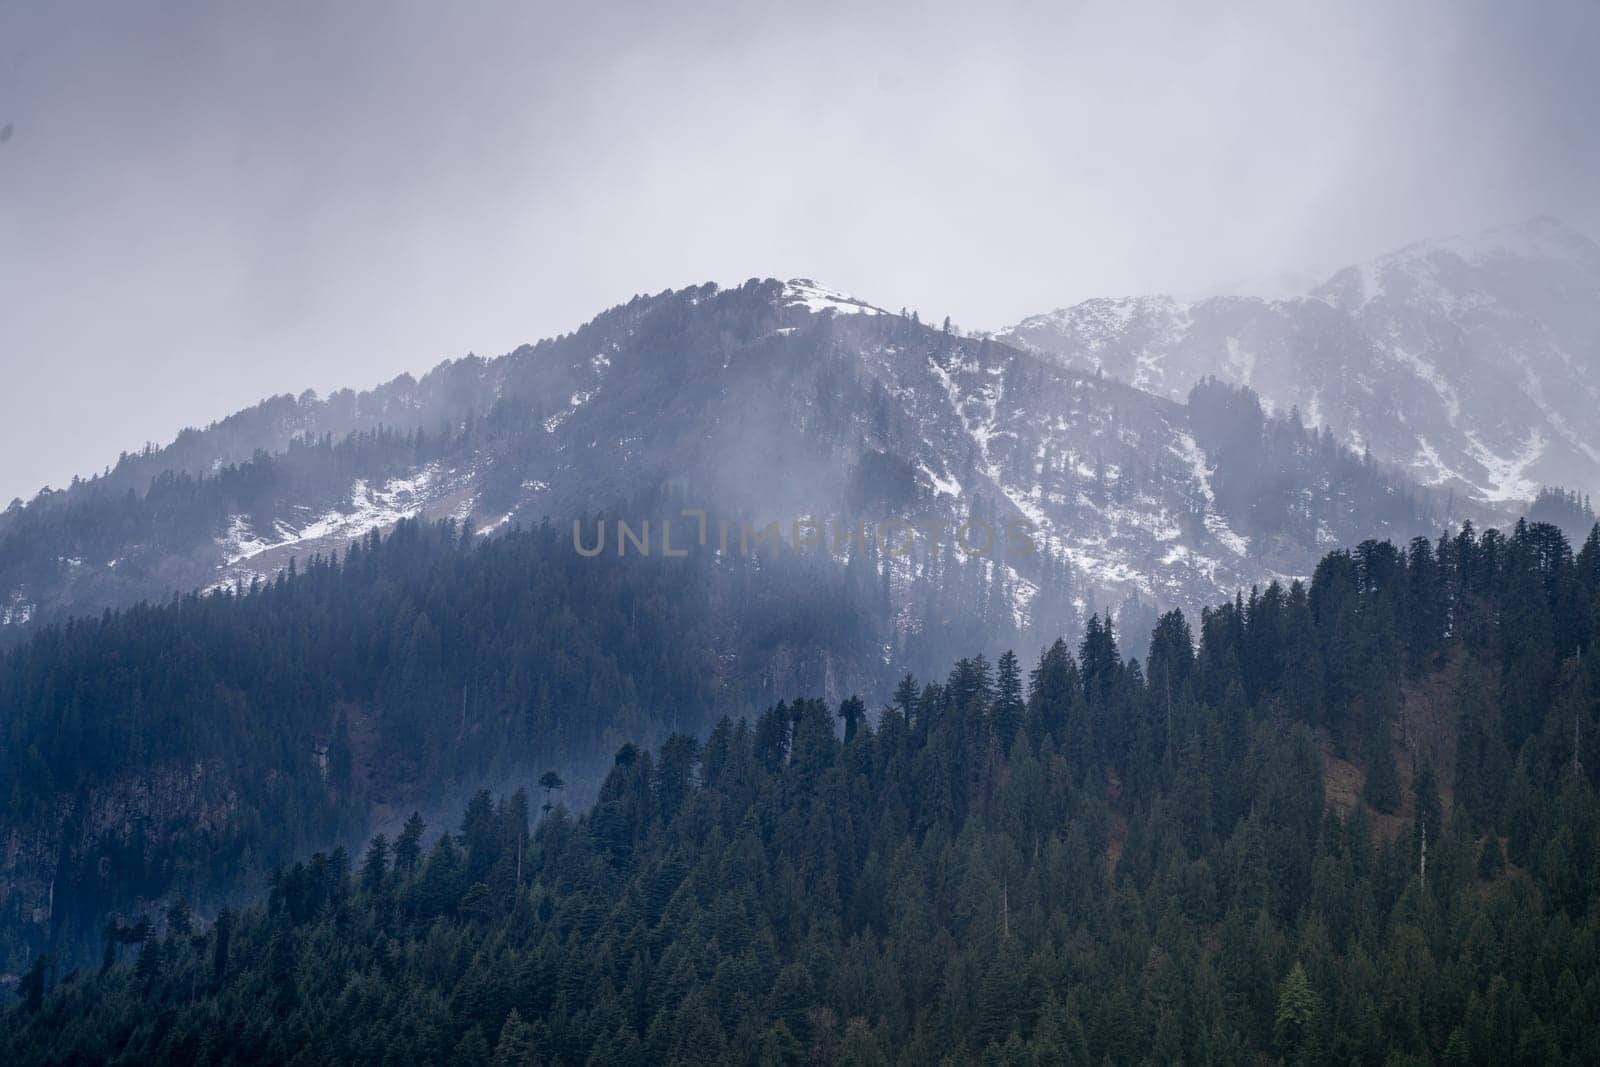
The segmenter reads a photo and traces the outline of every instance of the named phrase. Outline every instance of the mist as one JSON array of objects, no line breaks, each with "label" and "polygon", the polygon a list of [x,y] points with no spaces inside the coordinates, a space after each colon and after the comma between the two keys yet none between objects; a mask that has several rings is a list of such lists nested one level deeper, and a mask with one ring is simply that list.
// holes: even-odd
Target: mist
[{"label": "mist", "polygon": [[1552,213],[1593,236],[1600,231],[1600,135],[1594,130],[1600,15],[1591,4],[1237,5],[1225,12],[1173,5],[806,5],[511,5],[285,4],[266,9],[198,4],[0,6],[0,146],[0,502],[100,469],[117,455],[275,393],[365,385],[474,351],[488,356],[566,329],[637,292],[758,276],[810,276],[883,305],[981,330],[1098,294],[1270,289],[1421,239]]}]

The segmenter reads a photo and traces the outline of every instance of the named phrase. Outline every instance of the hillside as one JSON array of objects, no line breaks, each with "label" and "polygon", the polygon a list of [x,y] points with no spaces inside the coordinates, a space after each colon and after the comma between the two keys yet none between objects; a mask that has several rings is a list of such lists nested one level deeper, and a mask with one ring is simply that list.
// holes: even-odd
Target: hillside
[{"label": "hillside", "polygon": [[270,583],[50,627],[0,657],[0,843],[0,971],[47,947],[64,959],[92,956],[107,916],[129,916],[180,895],[209,908],[253,890],[272,866],[339,839],[362,837],[414,807],[451,810],[463,789],[482,780],[527,782],[556,765],[587,795],[606,754],[628,739],[651,744],[677,730],[703,732],[717,719],[814,686],[870,692],[884,683],[881,589],[863,571],[820,560],[775,558],[587,559],[572,552],[569,531],[539,527],[484,540],[453,527],[404,522],[385,539],[372,533],[336,560],[314,558]]},{"label": "hillside", "polygon": [[1520,225],[1415,245],[1337,273],[1303,296],[1275,301],[1242,295],[1188,302],[1160,296],[1092,300],[1024,320],[997,336],[1073,366],[1103,372],[1158,395],[1179,399],[1203,376],[1250,387],[1279,412],[1294,409],[1314,428],[1329,427],[1337,440],[1400,467],[1419,483],[1490,504],[1528,503],[1544,485],[1562,485],[1593,493],[1600,483],[1600,245],[1552,218],[1536,218]]},{"label": "hillside", "polygon": [[[1033,1062],[1591,1062],[1599,1052],[1596,769],[1600,767],[1600,530],[1575,555],[1555,527],[1525,525],[1398,547],[1377,541],[1325,557],[1310,580],[1206,611],[1193,631],[1178,612],[1159,620],[1144,664],[1122,659],[1113,632],[1094,619],[1075,656],[1058,641],[1025,677],[1015,657],[962,659],[940,685],[906,680],[875,717],[856,701],[779,703],[754,720],[722,720],[704,741],[674,736],[655,753],[623,745],[592,809],[578,817],[550,802],[533,830],[530,797],[475,798],[459,828],[430,841],[419,821],[352,861],[341,849],[280,872],[265,903],[205,925],[180,907],[154,922],[110,929],[101,973],[64,974],[43,959],[23,978],[21,1004],[0,1020],[0,1048],[21,1062],[381,1061],[542,1063]],[[1446,731],[1411,721],[1442,686],[1451,692]],[[1359,796],[1340,795],[1327,770],[1335,761],[1357,768]]]},{"label": "hillside", "polygon": [[[361,394],[275,399],[160,449],[125,458],[108,473],[0,513],[0,638],[50,620],[275,574],[295,556],[341,551],[351,540],[407,517],[469,521],[483,534],[552,517],[558,524],[670,489],[694,507],[731,522],[835,520],[1027,523],[1040,558],[1006,561],[1002,578],[1017,617],[1042,640],[1077,629],[1094,608],[1134,600],[1148,617],[1170,606],[1197,607],[1274,576],[1305,575],[1323,551],[1373,535],[1404,538],[1487,513],[1452,504],[1288,418],[1264,417],[1249,398],[1212,391],[1175,403],[986,339],[962,337],[808,283],[764,280],[725,290],[710,285],[632,299],[572,333],[489,360],[469,357]],[[1063,587],[1033,603],[1046,582]]]}]

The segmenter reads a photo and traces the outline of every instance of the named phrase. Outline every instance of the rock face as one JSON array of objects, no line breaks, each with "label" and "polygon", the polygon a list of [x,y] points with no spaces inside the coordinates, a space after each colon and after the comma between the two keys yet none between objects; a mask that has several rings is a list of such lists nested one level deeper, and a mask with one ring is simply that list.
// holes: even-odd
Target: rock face
[{"label": "rock face", "polygon": [[1166,297],[1102,298],[1027,319],[998,336],[1072,366],[1103,372],[1160,395],[1180,399],[1204,375],[1249,386],[1278,411],[1296,408],[1312,426],[1329,426],[1339,440],[1404,468],[1416,481],[1494,504],[1530,501],[1545,484],[1600,490],[1600,246],[1551,218],[1540,219],[1482,234],[1414,245],[1364,265],[1342,270],[1303,297],[1281,301],[1227,296],[1185,304]]},{"label": "rock face", "polygon": [[[160,843],[173,826],[223,842],[242,820],[238,795],[226,771],[217,765],[156,766],[139,775],[57,796],[50,810],[29,816],[7,811],[0,819],[0,948],[10,949],[13,943],[41,943],[46,931],[59,941],[76,945],[96,939],[102,915],[76,906],[85,899],[113,902],[119,912],[136,915],[162,897],[170,874]],[[229,857],[201,887],[212,894],[225,890],[239,857]]]}]

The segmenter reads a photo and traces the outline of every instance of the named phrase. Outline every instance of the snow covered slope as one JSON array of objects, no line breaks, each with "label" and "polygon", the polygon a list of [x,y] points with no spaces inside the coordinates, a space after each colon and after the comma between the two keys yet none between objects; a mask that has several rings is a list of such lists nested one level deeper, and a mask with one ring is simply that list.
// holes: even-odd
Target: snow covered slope
[{"label": "snow covered slope", "polygon": [[1167,397],[1181,398],[1206,374],[1251,387],[1279,411],[1297,407],[1309,424],[1330,427],[1340,440],[1405,468],[1420,482],[1495,503],[1525,502],[1545,483],[1600,491],[1600,246],[1551,218],[1540,218],[1478,235],[1417,244],[1363,265],[1344,269],[1303,297],[1285,300],[1221,297],[1185,304],[1163,296],[1094,300],[1024,320],[999,336],[1071,366],[1099,370]]},{"label": "snow covered slope", "polygon": [[[8,627],[182,590],[269,578],[293,558],[342,550],[351,540],[410,516],[471,522],[480,533],[548,518],[562,525],[604,509],[614,515],[663,493],[735,523],[827,519],[1026,523],[1038,552],[988,573],[1024,621],[1053,601],[1092,609],[1136,598],[1148,605],[1196,607],[1277,575],[1304,574],[1329,546],[1374,536],[1436,532],[1449,517],[1442,502],[1292,422],[1265,417],[1252,396],[1218,387],[1182,404],[996,341],[948,333],[808,281],[767,280],[725,290],[711,284],[632,299],[572,333],[489,360],[470,357],[365,393],[279,401],[271,418],[239,416],[92,480],[0,514],[0,597]],[[1108,306],[1100,317],[1108,336],[1127,336],[1140,312]],[[896,574],[900,587],[932,573],[921,564]],[[130,482],[158,470],[140,492]]]}]

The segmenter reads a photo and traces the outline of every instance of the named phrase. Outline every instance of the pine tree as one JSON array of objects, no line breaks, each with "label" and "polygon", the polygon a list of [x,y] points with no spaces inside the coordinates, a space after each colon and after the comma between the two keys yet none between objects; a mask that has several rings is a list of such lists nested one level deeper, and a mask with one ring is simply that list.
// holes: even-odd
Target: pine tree
[{"label": "pine tree", "polygon": [[858,728],[866,717],[866,709],[864,703],[857,697],[853,695],[840,704],[838,716],[845,724],[844,740],[847,745],[855,740]]},{"label": "pine tree", "polygon": [[494,1050],[493,1059],[494,1067],[536,1067],[539,1060],[533,1029],[523,1019],[517,1008],[513,1007],[506,1018]]},{"label": "pine tree", "polygon": [[1387,737],[1386,725],[1370,735],[1366,748],[1366,777],[1363,784],[1362,801],[1378,811],[1389,815],[1399,810],[1401,799],[1401,789],[1393,752]]},{"label": "pine tree", "polygon": [[998,660],[998,674],[993,711],[993,725],[996,738],[1002,753],[1009,756],[1018,733],[1021,728],[1025,711],[1020,674],[1017,658],[1013,651],[1007,650]]},{"label": "pine tree", "polygon": [[1499,837],[1491,833],[1485,838],[1481,847],[1475,873],[1480,880],[1492,881],[1500,877],[1505,867],[1505,856]]},{"label": "pine tree", "polygon": [[1064,640],[1058,639],[1042,652],[1039,662],[1030,675],[1029,714],[1038,736],[1059,737],[1075,707],[1078,678],[1076,667]]},{"label": "pine tree", "polygon": [[232,930],[234,919],[232,911],[225,906],[219,912],[213,928],[212,979],[214,983],[219,984],[223,981],[228,967]]},{"label": "pine tree", "polygon": [[408,875],[415,871],[421,856],[421,844],[426,825],[419,813],[413,812],[407,819],[397,840],[394,849],[395,868],[400,874]]},{"label": "pine tree", "polygon": [[491,1060],[491,1051],[481,1029],[475,1026],[468,1029],[456,1045],[451,1062],[459,1067],[481,1067]]},{"label": "pine tree", "polygon": [[1322,1007],[1320,1000],[1312,989],[1303,966],[1297,961],[1281,984],[1273,1024],[1274,1043],[1282,1056],[1291,1063],[1316,1063],[1320,1054],[1317,1045]]},{"label": "pine tree", "polygon": [[388,870],[389,841],[386,835],[378,833],[370,841],[364,857],[359,879],[362,891],[371,894],[379,893],[384,885]]}]

